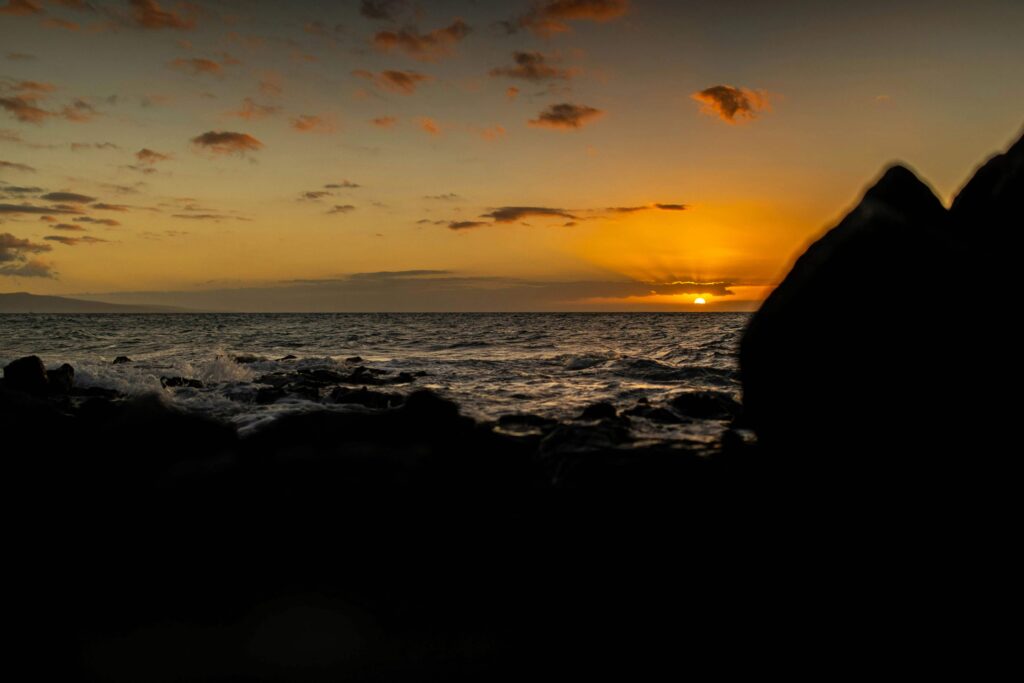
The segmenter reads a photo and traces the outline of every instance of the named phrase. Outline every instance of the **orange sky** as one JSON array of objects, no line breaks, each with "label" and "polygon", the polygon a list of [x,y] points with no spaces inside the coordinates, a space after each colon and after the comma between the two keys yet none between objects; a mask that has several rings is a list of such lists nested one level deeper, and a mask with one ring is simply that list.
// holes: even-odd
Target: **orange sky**
[{"label": "orange sky", "polygon": [[892,160],[911,164],[947,202],[975,166],[1019,133],[1024,109],[1024,5],[1014,1],[954,2],[728,2],[709,7],[639,0],[547,0],[500,3],[387,1],[317,2],[0,1],[0,132],[0,292],[21,291],[232,310],[689,310],[699,295],[716,311],[754,308],[802,249],[854,203],[863,189]]}]

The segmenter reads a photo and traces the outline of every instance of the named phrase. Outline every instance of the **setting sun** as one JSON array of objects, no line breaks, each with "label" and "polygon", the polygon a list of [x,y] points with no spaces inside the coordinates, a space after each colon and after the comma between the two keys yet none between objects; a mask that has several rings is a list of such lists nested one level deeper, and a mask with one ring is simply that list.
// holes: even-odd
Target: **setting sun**
[{"label": "setting sun", "polygon": [[706,300],[702,297],[698,297],[694,300],[694,304],[696,304],[701,305],[706,304]]}]

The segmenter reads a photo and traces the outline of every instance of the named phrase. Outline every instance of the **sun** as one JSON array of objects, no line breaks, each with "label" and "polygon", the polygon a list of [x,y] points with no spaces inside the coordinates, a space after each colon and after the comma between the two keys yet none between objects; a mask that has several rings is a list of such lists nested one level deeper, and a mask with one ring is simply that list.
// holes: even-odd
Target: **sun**
[{"label": "sun", "polygon": [[706,304],[706,300],[702,297],[698,297],[694,300],[694,304],[702,305]]}]

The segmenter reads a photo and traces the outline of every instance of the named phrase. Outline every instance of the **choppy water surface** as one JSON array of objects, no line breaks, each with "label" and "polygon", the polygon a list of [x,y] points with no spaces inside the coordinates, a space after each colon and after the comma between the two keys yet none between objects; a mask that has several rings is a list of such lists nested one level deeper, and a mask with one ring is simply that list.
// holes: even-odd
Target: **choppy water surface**
[{"label": "choppy water surface", "polygon": [[[586,405],[602,400],[627,408],[643,396],[655,403],[684,389],[707,388],[739,394],[735,349],[749,314],[683,313],[677,314],[313,314],[93,315],[0,315],[0,365],[27,354],[40,355],[49,367],[66,361],[76,368],[76,383],[113,388],[128,393],[160,392],[181,406],[231,420],[245,429],[284,411],[309,410],[316,404],[294,398],[263,407],[234,399],[239,388],[268,373],[307,367],[352,368],[344,359],[360,355],[364,365],[394,371],[426,371],[429,375],[398,391],[427,386],[459,402],[465,415],[491,420],[505,413],[527,412],[562,419],[576,415]],[[205,389],[161,389],[160,376],[180,376],[203,380]],[[239,355],[253,355],[267,359],[245,365],[233,361]],[[129,356],[133,364],[112,365],[114,357]],[[297,360],[276,360],[288,355]]]}]

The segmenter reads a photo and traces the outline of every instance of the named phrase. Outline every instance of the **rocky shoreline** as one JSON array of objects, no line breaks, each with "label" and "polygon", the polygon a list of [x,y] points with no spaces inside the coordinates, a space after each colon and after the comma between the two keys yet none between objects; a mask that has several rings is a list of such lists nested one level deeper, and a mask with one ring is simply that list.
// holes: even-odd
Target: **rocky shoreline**
[{"label": "rocky shoreline", "polygon": [[[963,359],[982,345],[1005,346],[1002,289],[951,329],[948,299],[925,301],[918,310],[864,296],[864,276],[943,283],[959,258],[972,279],[1016,237],[1024,188],[1024,141],[979,169],[948,211],[908,169],[891,168],[842,222],[809,249],[751,322],[740,349],[745,405],[717,392],[682,392],[664,404],[592,405],[570,422],[516,414],[488,424],[462,416],[457,404],[415,386],[417,377],[376,373],[353,358],[347,372],[310,369],[267,376],[242,400],[273,401],[292,395],[325,403],[324,410],[287,414],[242,437],[232,426],[170,407],[159,399],[75,387],[73,367],[46,368],[35,356],[8,365],[0,390],[0,430],[13,492],[16,602],[36,665],[75,680],[132,681],[510,680],[652,675],[656,671],[876,673],[897,659],[919,671],[922,661],[946,662],[958,652],[976,673],[975,638],[997,644],[985,606],[1002,604],[1013,482],[994,437],[1004,432],[1003,409],[988,409],[998,378],[970,372]],[[635,438],[630,421],[709,420],[729,425],[717,442],[661,443]],[[909,397],[886,391],[894,371],[910,376],[920,393]],[[164,391],[188,391],[193,379],[166,377]]]}]

